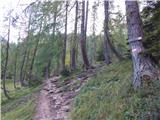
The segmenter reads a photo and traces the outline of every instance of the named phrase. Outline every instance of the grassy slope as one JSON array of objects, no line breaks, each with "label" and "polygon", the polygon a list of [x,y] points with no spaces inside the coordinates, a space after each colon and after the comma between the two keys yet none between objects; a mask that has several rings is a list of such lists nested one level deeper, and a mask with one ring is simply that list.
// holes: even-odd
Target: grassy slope
[{"label": "grassy slope", "polygon": [[39,86],[30,88],[24,87],[14,90],[12,81],[8,81],[6,84],[7,89],[10,91],[9,94],[10,95],[12,99],[8,100],[4,97],[3,92],[1,95],[1,102],[2,120],[31,120],[35,110],[36,100],[35,102],[36,96],[36,92],[40,90],[41,87]]},{"label": "grassy slope", "polygon": [[74,109],[72,111],[72,119],[75,120],[139,120],[137,119],[145,120],[149,118],[151,120],[159,120],[160,118],[158,118],[158,113],[160,113],[160,81],[158,81],[154,82],[152,86],[148,87],[148,89],[147,90],[143,88],[142,89],[138,91],[134,91],[132,86],[131,85],[131,75],[132,71],[131,64],[129,61],[124,61],[119,63],[108,65],[110,66],[105,66],[103,71],[99,72],[95,77],[91,78],[88,82],[82,89],[80,93],[75,99],[74,105]]}]

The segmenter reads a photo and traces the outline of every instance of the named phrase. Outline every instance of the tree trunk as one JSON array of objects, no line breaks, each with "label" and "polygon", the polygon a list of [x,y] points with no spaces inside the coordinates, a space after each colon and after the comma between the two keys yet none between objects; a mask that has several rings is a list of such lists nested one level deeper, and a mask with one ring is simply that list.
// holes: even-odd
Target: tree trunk
[{"label": "tree trunk", "polygon": [[105,62],[106,64],[110,64],[111,62],[110,57],[110,53],[109,38],[109,26],[108,28],[109,20],[109,11],[108,13],[109,5],[109,1],[104,1],[104,12],[105,16],[104,25],[104,52]]},{"label": "tree trunk", "polygon": [[[50,76],[50,70],[52,58],[52,56],[49,56],[49,58],[47,66],[45,68],[45,76],[47,80]],[[54,41],[55,33],[56,26],[57,16],[57,7],[54,13],[54,19],[53,24],[54,22],[53,29],[52,38]]]},{"label": "tree trunk", "polygon": [[26,77],[28,77],[27,69],[28,71],[27,67],[28,69],[29,58],[30,50],[28,50],[26,57],[26,61],[25,59],[26,62],[24,66],[24,68],[22,80],[25,87],[27,85],[24,81]]},{"label": "tree trunk", "polygon": [[23,80],[23,70],[25,62],[25,61],[27,54],[27,45],[26,47],[22,61],[22,63],[20,69],[20,82],[21,86],[25,86]]},{"label": "tree trunk", "polygon": [[97,10],[97,4],[95,0],[94,3],[92,7],[93,13],[92,12],[93,22],[92,28],[93,32],[92,35],[93,37],[91,42],[93,42],[92,45],[91,54],[92,52],[91,58],[91,62],[94,62],[95,64],[96,58],[96,46],[97,48],[96,43],[96,33],[95,35],[96,29],[96,24]]},{"label": "tree trunk", "polygon": [[134,71],[133,84],[134,88],[136,89],[141,86],[143,86],[143,84],[144,80],[151,81],[149,80],[154,80],[158,79],[158,70],[155,68],[154,67],[152,61],[147,57],[140,54],[144,49],[143,44],[142,46],[143,32],[142,25],[142,21],[140,17],[138,4],[137,1],[125,1],[126,7],[127,18],[128,40],[130,46],[132,57]]},{"label": "tree trunk", "polygon": [[66,54],[66,49],[67,35],[67,26],[68,12],[68,1],[66,1],[66,9],[65,22],[65,28],[64,41],[63,46],[62,59],[62,70],[66,69],[65,68],[65,64]]},{"label": "tree trunk", "polygon": [[76,49],[74,48],[72,48],[70,53],[71,57],[70,59],[71,63],[71,70],[75,70],[76,68]]},{"label": "tree trunk", "polygon": [[90,65],[89,63],[87,54],[86,49],[85,34],[85,20],[84,22],[85,18],[85,1],[82,1],[82,14],[81,18],[82,16],[81,21],[81,33],[80,44],[82,56],[84,64],[84,67],[87,69],[89,69]]},{"label": "tree trunk", "polygon": [[38,37],[35,48],[33,53],[33,57],[31,61],[31,65],[30,66],[28,80],[30,81],[32,76],[32,72],[35,59],[38,47],[40,39],[40,35],[42,26],[42,24],[41,22],[40,29],[38,35]]},{"label": "tree trunk", "polygon": [[27,36],[25,50],[24,55],[22,61],[22,63],[20,69],[20,82],[21,86],[25,86],[24,82],[22,81],[24,80],[23,77],[24,79],[23,73],[23,69],[25,62],[26,57],[27,55],[28,47],[28,43],[30,36],[30,31],[31,17],[31,13],[29,16],[28,32],[28,36]]},{"label": "tree trunk", "polygon": [[50,69],[51,63],[51,59],[50,59],[46,67],[46,69],[45,74],[47,80],[50,76]]},{"label": "tree trunk", "polygon": [[[9,22],[8,33],[8,37],[6,51],[6,57],[5,61],[4,70],[3,77],[4,75],[3,79],[2,84],[4,94],[7,99],[11,99],[10,98],[7,92],[6,87],[6,83],[5,85],[7,71],[8,61],[9,52],[9,48],[10,34],[10,28],[11,20],[11,16],[9,16]],[[10,14],[11,14],[11,13],[10,12]]]},{"label": "tree trunk", "polygon": [[75,46],[76,48],[77,34],[77,30],[78,16],[78,1],[76,1],[76,5],[75,16],[75,21],[74,32],[74,36],[73,45],[72,46],[70,56],[71,54],[71,69],[74,70],[76,69],[76,50]]},{"label": "tree trunk", "polygon": [[56,71],[56,75],[58,75],[60,70],[59,67],[60,69],[60,63],[59,58],[58,56],[57,62]]},{"label": "tree trunk", "polygon": [[17,46],[15,56],[15,60],[14,73],[14,79],[13,80],[15,90],[16,88],[16,80],[17,68],[17,61],[18,49],[18,44]]},{"label": "tree trunk", "polygon": [[[87,30],[88,18],[88,11],[89,1],[87,0],[86,7],[86,13],[85,26],[85,42],[86,42],[87,34]],[[86,44],[87,43],[85,43],[85,44]]]}]

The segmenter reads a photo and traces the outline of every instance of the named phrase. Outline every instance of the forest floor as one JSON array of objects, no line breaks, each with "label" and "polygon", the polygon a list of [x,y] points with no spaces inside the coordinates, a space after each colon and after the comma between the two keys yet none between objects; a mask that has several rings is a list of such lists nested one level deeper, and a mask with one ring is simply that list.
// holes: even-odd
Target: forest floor
[{"label": "forest floor", "polygon": [[55,76],[47,80],[44,80],[44,83],[30,88],[26,87],[19,88],[18,84],[16,89],[14,89],[12,80],[7,81],[7,90],[9,90],[9,94],[12,98],[11,100],[7,100],[2,93],[1,106],[2,120],[160,120],[160,80],[154,81],[151,86],[148,86],[147,89],[142,87],[142,88],[136,91],[134,90],[131,82],[132,74],[132,65],[130,60],[124,60],[126,61],[119,62],[105,66],[107,65],[98,65],[94,69],[90,69],[86,71],[82,71],[76,70],[71,72],[69,76]]},{"label": "forest floor", "polygon": [[80,73],[74,76],[70,77],[64,79],[58,76],[53,77],[45,81],[42,89],[40,92],[35,115],[33,118],[33,120],[71,120],[71,110],[73,105],[73,101],[74,97],[78,94],[79,90],[81,89],[91,76],[95,75],[97,70],[98,70],[102,67],[100,66],[97,67],[93,69],[90,69],[86,71]]}]

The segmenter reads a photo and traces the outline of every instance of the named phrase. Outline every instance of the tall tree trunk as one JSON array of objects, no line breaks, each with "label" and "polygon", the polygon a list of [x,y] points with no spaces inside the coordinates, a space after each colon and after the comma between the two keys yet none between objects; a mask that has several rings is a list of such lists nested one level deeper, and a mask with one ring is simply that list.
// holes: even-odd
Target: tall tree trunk
[{"label": "tall tree trunk", "polygon": [[28,36],[27,36],[25,50],[24,55],[22,61],[22,63],[20,69],[20,82],[21,86],[25,86],[23,79],[24,81],[23,77],[24,78],[23,74],[23,70],[26,58],[28,49],[28,42],[30,38],[30,31],[31,17],[31,13],[29,16],[28,32]]},{"label": "tall tree trunk", "polygon": [[[86,12],[85,25],[85,42],[86,42],[87,34],[87,30],[88,18],[88,11],[89,1],[87,0],[86,7]],[[87,43],[85,43],[85,44],[86,44]]]},{"label": "tall tree trunk", "polygon": [[56,66],[57,64],[56,69],[56,74],[57,76],[60,70],[60,60],[59,62],[60,58],[59,60],[60,57],[57,57],[57,61],[55,62],[57,62]]},{"label": "tall tree trunk", "polygon": [[14,79],[13,80],[15,90],[16,88],[16,80],[17,68],[17,62],[18,50],[18,44],[17,46],[15,55],[15,59],[14,70]]},{"label": "tall tree trunk", "polygon": [[50,70],[51,62],[51,58],[48,62],[47,67],[46,65],[45,76],[47,80],[50,76]]},{"label": "tall tree trunk", "polygon": [[[45,68],[45,76],[47,80],[50,76],[50,70],[52,58],[52,57],[50,54],[47,66]],[[53,23],[54,23],[53,27],[52,40],[54,40],[56,27],[57,15],[57,7],[54,13],[54,18]]]},{"label": "tall tree trunk", "polygon": [[20,82],[21,86],[26,86],[24,85],[23,76],[23,70],[26,58],[27,54],[27,46],[26,46],[24,54],[22,61],[22,63],[20,69]]},{"label": "tall tree trunk", "polygon": [[66,9],[65,22],[65,28],[64,41],[63,46],[62,59],[62,70],[66,69],[65,68],[65,64],[66,54],[66,49],[67,35],[67,26],[68,12],[68,1],[66,1]]},{"label": "tall tree trunk", "polygon": [[31,59],[31,64],[29,69],[29,73],[28,80],[30,81],[32,76],[32,72],[35,59],[38,47],[40,39],[40,35],[42,26],[42,24],[41,22],[40,29],[38,35],[38,39],[37,39],[35,48],[33,54],[32,61]]},{"label": "tall tree trunk", "polygon": [[76,5],[75,16],[75,21],[74,32],[74,36],[73,45],[70,46],[72,46],[71,49],[71,54],[70,52],[71,56],[71,69],[74,70],[76,69],[76,50],[75,46],[76,48],[77,34],[77,30],[78,16],[78,1],[76,1]]},{"label": "tall tree trunk", "polygon": [[109,1],[104,1],[104,12],[105,16],[104,25],[104,52],[105,62],[106,64],[110,64],[111,62],[110,57],[110,53],[109,38],[109,26],[108,28],[109,20],[109,11],[108,13],[109,5]]},{"label": "tall tree trunk", "polygon": [[27,74],[28,69],[28,65],[29,61],[30,50],[29,49],[26,56],[26,60],[24,61],[26,61],[24,65],[24,68],[22,80],[25,87],[26,85],[27,84],[23,81],[27,78],[25,77],[28,77],[28,72]]},{"label": "tall tree trunk", "polygon": [[[5,85],[7,71],[8,61],[9,52],[9,48],[10,34],[10,28],[11,20],[11,16],[9,16],[9,22],[8,33],[8,37],[6,51],[6,57],[5,61],[4,70],[3,77],[4,75],[3,79],[2,84],[4,94],[7,99],[11,99],[10,98],[7,92],[6,87],[6,83]],[[11,14],[11,13],[10,12],[10,14]]]},{"label": "tall tree trunk", "polygon": [[92,45],[92,51],[91,54],[92,52],[91,58],[91,62],[95,62],[96,60],[96,33],[95,35],[96,29],[96,24],[97,10],[97,5],[96,1],[94,1],[94,5],[92,6],[93,14],[92,12],[93,22],[92,28],[93,32],[92,35],[93,37],[91,42],[93,42]]},{"label": "tall tree trunk", "polygon": [[81,33],[80,44],[82,56],[84,64],[84,67],[87,69],[89,69],[90,65],[89,63],[87,54],[86,49],[85,34],[85,1],[82,1],[82,14],[81,18],[82,16],[81,21]]},{"label": "tall tree trunk", "polygon": [[140,54],[144,49],[142,42],[143,36],[142,21],[140,17],[138,4],[137,1],[125,1],[126,7],[127,18],[128,40],[130,46],[132,57],[134,71],[133,84],[134,88],[136,89],[141,86],[143,86],[143,82],[144,80],[151,81],[149,80],[154,80],[158,79],[158,70],[155,68],[154,67],[151,60],[147,57],[144,56]]}]

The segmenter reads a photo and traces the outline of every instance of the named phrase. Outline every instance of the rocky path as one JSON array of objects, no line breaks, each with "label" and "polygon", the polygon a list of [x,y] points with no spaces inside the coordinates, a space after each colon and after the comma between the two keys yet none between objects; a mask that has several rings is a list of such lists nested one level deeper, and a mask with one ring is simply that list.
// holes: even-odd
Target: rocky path
[{"label": "rocky path", "polygon": [[60,77],[54,77],[49,79],[45,81],[43,88],[40,92],[35,115],[33,118],[33,120],[71,120],[71,111],[72,107],[73,99],[78,93],[79,91],[84,85],[88,79],[89,78],[95,74],[97,69],[90,69],[90,70],[83,72],[79,73],[81,74],[76,75],[76,79],[66,79],[63,85],[58,85],[59,81],[58,81]]},{"label": "rocky path", "polygon": [[70,109],[70,106],[68,105],[67,104],[68,101],[65,98],[64,93],[61,92],[59,88],[56,87],[56,83],[59,78],[60,77],[55,77],[48,79],[44,84],[44,86],[42,90],[40,92],[36,110],[36,113],[33,119],[34,120],[70,120],[68,113]]}]

